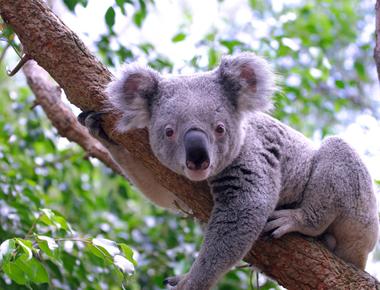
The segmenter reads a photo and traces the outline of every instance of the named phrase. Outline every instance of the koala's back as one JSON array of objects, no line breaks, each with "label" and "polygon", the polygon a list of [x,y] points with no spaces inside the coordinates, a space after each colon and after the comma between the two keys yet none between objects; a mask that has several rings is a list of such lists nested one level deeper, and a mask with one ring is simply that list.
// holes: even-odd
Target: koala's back
[{"label": "koala's back", "polygon": [[265,154],[266,161],[273,164],[277,162],[280,169],[281,190],[277,207],[281,206],[285,204],[297,203],[301,200],[303,191],[311,174],[313,157],[317,149],[310,140],[298,132],[266,114],[258,112],[250,115],[247,121],[247,133],[243,150],[245,155],[260,154]]},{"label": "koala's back", "polygon": [[320,148],[316,148],[306,137],[267,115],[259,113],[251,116],[248,123],[246,140],[240,158],[250,160],[252,155],[265,154],[266,165],[258,164],[257,166],[279,167],[280,192],[274,216],[275,221],[269,223],[268,230],[278,228],[276,235],[280,236],[288,232],[296,231],[310,236],[331,235],[335,244],[331,249],[339,256],[345,260],[359,267],[364,268],[368,254],[374,247],[378,238],[379,226],[377,205],[370,175],[358,154],[345,142],[341,138],[335,137],[326,138],[322,143]]},{"label": "koala's back", "polygon": [[319,148],[314,145],[311,141],[302,134],[264,113],[256,113],[251,115],[247,124],[247,131],[246,140],[243,151],[245,155],[256,154],[264,149],[270,153],[266,160],[270,163],[278,162],[281,170],[281,190],[278,206],[291,203],[298,203],[302,200],[304,191],[312,176],[315,171],[319,171],[326,175],[323,181],[329,180],[329,186],[333,187],[336,194],[335,201],[342,207],[348,208],[354,205],[360,208],[364,207],[359,203],[370,203],[375,204],[375,202],[371,178],[364,164],[358,154],[344,141],[338,137],[329,137],[324,140]]},{"label": "koala's back", "polygon": [[311,181],[309,186],[318,188],[320,193],[313,190],[309,190],[311,196],[309,198],[313,200],[323,198],[330,201],[335,207],[337,217],[330,227],[336,232],[342,230],[342,227],[347,228],[345,232],[352,231],[357,232],[361,232],[363,227],[373,227],[377,230],[378,211],[377,204],[370,175],[359,155],[345,142],[341,138],[335,137],[329,137],[323,141],[321,147],[316,153],[314,158],[316,162],[314,162]]},{"label": "koala's back", "polygon": [[[322,181],[326,182],[325,186],[330,186],[336,193],[334,201],[342,208],[342,215],[356,215],[360,218],[361,214],[356,212],[365,207],[370,208],[372,212],[376,207],[376,203],[371,178],[369,173],[363,162],[357,153],[344,141],[338,137],[328,137],[323,142],[320,148],[315,154],[315,159],[319,162],[314,164],[313,173],[317,173],[321,175]],[[351,211],[352,208],[358,209],[355,211]],[[332,189],[326,188],[327,192]]]}]

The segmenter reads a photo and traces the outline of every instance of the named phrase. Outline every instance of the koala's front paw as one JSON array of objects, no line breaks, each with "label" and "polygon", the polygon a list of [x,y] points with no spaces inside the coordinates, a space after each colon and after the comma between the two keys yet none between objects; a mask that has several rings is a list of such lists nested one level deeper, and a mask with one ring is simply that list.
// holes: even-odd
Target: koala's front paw
[{"label": "koala's front paw", "polygon": [[198,290],[194,288],[190,286],[190,285],[188,282],[188,278],[186,274],[183,275],[181,275],[169,277],[164,280],[164,284],[166,287],[167,285],[169,289],[174,290]]},{"label": "koala's front paw", "polygon": [[173,289],[171,288],[175,286],[187,275],[179,275],[177,276],[173,276],[166,278],[163,282],[165,286],[172,287],[168,289]]},{"label": "koala's front paw", "polygon": [[264,228],[263,232],[268,232],[273,231],[271,235],[275,238],[279,238],[287,233],[299,231],[299,223],[301,212],[297,209],[290,209],[288,210],[278,210],[273,212]]},{"label": "koala's front paw", "polygon": [[80,123],[84,126],[87,127],[91,135],[100,140],[109,143],[114,144],[114,143],[108,136],[104,131],[101,125],[101,118],[104,113],[99,112],[87,111],[88,112],[83,112],[79,114],[77,118]]}]

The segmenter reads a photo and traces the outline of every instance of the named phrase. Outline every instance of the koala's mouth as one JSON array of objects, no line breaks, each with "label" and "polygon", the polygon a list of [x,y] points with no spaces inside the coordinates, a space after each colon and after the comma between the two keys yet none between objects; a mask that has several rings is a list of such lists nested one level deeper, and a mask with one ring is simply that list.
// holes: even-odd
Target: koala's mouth
[{"label": "koala's mouth", "polygon": [[211,173],[210,167],[206,169],[203,169],[193,170],[186,168],[185,168],[184,172],[186,177],[191,180],[194,181],[201,181],[207,179],[210,175],[210,171]]}]

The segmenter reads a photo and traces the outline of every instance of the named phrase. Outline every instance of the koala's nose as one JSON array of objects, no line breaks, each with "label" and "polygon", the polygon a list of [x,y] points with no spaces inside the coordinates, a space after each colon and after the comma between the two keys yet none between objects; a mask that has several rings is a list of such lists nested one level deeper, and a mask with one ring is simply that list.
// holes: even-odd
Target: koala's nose
[{"label": "koala's nose", "polygon": [[188,169],[193,170],[197,170],[201,169],[203,170],[209,168],[210,162],[208,151],[208,139],[205,133],[196,129],[192,129],[185,133],[184,142],[186,154],[186,165]]}]

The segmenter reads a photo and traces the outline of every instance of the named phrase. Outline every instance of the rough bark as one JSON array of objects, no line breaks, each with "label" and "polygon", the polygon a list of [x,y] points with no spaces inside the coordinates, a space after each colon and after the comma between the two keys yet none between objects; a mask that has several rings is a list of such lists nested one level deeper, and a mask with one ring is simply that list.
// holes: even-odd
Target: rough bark
[{"label": "rough bark", "polygon": [[76,117],[61,99],[61,88],[55,85],[49,77],[48,73],[44,70],[34,61],[30,59],[23,67],[23,71],[26,77],[28,84],[36,97],[35,104],[40,105],[55,128],[57,129],[60,136],[65,137],[69,140],[78,144],[84,149],[87,155],[98,159],[117,173],[122,175],[121,168],[113,161],[111,156],[107,149],[96,139],[91,136],[86,128],[84,127],[78,122]]},{"label": "rough bark", "polygon": [[[109,71],[91,54],[78,37],[59,20],[47,7],[41,0],[0,0],[0,13],[3,18],[14,30],[20,39],[27,54],[38,62],[59,84],[63,89],[71,102],[83,110],[102,110],[102,104],[106,97],[103,90],[112,77]],[[261,239],[257,241],[245,260],[260,269],[267,275],[273,278],[286,288],[291,289],[372,289],[380,288],[380,284],[368,274],[352,267],[335,257],[321,245],[314,241],[307,240],[297,235],[290,235],[279,240],[267,240]],[[117,116],[106,116],[104,123],[104,129],[115,141],[121,143],[136,157],[143,161],[146,167],[152,171],[156,177],[156,181],[176,194],[192,209],[195,217],[203,221],[208,219],[212,206],[212,200],[207,185],[203,183],[193,183],[171,172],[160,164],[154,157],[150,149],[146,130],[137,130],[124,135],[116,134],[113,129]]]},{"label": "rough bark", "polygon": [[380,82],[380,0],[378,0],[376,1],[375,10],[375,15],[376,13],[375,19],[376,17],[375,31],[376,39],[374,51],[374,57],[377,70],[378,78]]}]

